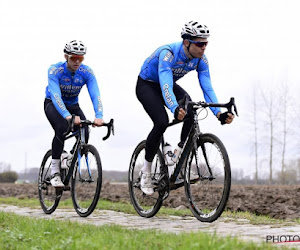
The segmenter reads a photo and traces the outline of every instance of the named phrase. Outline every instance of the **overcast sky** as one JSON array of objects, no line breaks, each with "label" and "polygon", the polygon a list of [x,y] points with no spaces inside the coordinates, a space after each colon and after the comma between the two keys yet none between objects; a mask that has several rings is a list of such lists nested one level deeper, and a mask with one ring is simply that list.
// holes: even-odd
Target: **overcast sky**
[{"label": "overcast sky", "polygon": [[[96,146],[100,153],[104,170],[127,170],[131,155],[137,143],[146,138],[152,126],[151,121],[136,98],[135,89],[137,77],[144,60],[159,46],[181,40],[180,36],[181,28],[187,21],[194,20],[207,25],[211,34],[206,52],[209,63],[213,87],[220,102],[227,102],[231,96],[235,96],[240,115],[232,125],[222,127],[210,111],[207,119],[201,121],[202,132],[213,132],[222,139],[228,151],[233,169],[248,169],[251,176],[253,172],[251,154],[249,143],[249,102],[254,84],[278,83],[284,79],[289,83],[294,91],[299,91],[299,58],[300,54],[299,15],[299,5],[297,0],[276,0],[186,1],[169,0],[165,1],[122,0],[108,1],[40,1],[36,0],[18,1],[8,1],[0,0],[1,74],[0,109],[1,120],[0,139],[0,162],[10,163],[13,170],[19,171],[25,167],[25,155],[27,155],[27,167],[39,167],[44,154],[51,146],[53,131],[44,113],[43,105],[47,83],[47,71],[50,65],[64,60],[63,49],[67,40],[80,39],[87,45],[87,54],[84,63],[93,69],[98,81],[104,109],[104,118],[107,123],[111,117],[115,119],[115,136],[104,142],[100,139],[107,133],[104,128],[92,129],[90,142]],[[178,82],[188,92],[195,101],[204,100],[195,72],[191,72]],[[81,107],[89,119],[94,119],[94,114],[87,90],[83,88],[79,97]],[[166,132],[166,140],[175,145],[179,139],[181,125]]]}]

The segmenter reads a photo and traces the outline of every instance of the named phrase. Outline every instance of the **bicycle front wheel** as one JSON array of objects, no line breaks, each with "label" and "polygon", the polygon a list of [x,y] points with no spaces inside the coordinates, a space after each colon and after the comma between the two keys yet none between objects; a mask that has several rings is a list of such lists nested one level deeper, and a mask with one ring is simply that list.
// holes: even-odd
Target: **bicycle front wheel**
[{"label": "bicycle front wheel", "polygon": [[102,167],[100,157],[98,152],[94,146],[90,145],[84,145],[77,157],[76,165],[73,173],[71,191],[73,204],[76,211],[81,217],[86,217],[92,213],[97,205],[100,195],[101,188],[102,182]]},{"label": "bicycle front wheel", "polygon": [[[136,148],[133,153],[130,163],[128,177],[129,192],[132,204],[139,215],[143,217],[149,218],[154,216],[159,210],[162,205],[163,200],[159,193],[157,188],[154,188],[154,192],[152,195],[148,195],[144,194],[141,190],[141,185],[140,180],[141,182],[140,171],[144,164],[145,158],[145,149],[146,141],[142,141]],[[153,182],[158,181],[160,175],[160,171],[163,166],[163,158],[159,149],[158,152],[155,156],[152,162],[151,173]]]},{"label": "bicycle front wheel", "polygon": [[49,150],[45,155],[42,162],[39,172],[38,183],[38,189],[39,199],[41,206],[43,210],[46,214],[50,214],[54,212],[58,205],[62,194],[58,195],[56,189],[52,186],[50,182],[51,178],[51,168],[52,154],[52,150]]},{"label": "bicycle front wheel", "polygon": [[213,222],[220,216],[225,208],[230,193],[231,181],[231,172],[229,159],[225,147],[219,138],[212,134],[202,134],[197,141],[197,151],[192,145],[185,167],[185,190],[189,203],[192,212],[197,219],[203,222]]}]

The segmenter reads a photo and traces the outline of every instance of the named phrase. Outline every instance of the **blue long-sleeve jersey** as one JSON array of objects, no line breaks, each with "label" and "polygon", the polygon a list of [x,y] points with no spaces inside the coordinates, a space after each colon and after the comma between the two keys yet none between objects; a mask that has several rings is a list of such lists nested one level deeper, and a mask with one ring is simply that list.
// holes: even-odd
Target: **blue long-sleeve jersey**
[{"label": "blue long-sleeve jersey", "polygon": [[[208,62],[206,56],[204,55],[200,58],[189,59],[186,55],[184,51],[182,42],[178,42],[160,47],[146,59],[142,67],[139,75],[142,79],[159,83],[161,88],[163,97],[168,108],[174,113],[176,108],[178,105],[173,90],[173,83],[175,82],[189,72],[193,70],[197,70],[199,82],[205,98],[206,102],[214,103],[218,102],[217,98],[211,84]],[[221,110],[218,108],[210,108],[215,115]]]},{"label": "blue long-sleeve jersey", "polygon": [[70,115],[71,115],[67,109],[66,106],[72,105],[78,103],[78,96],[80,92],[82,87],[86,84],[88,89],[89,94],[92,101],[95,113],[96,118],[103,118],[103,110],[101,101],[100,97],[100,93],[96,79],[94,74],[92,70],[88,66],[81,64],[81,65],[76,72],[71,72],[67,67],[67,62],[60,62],[56,64],[51,65],[48,71],[48,85],[46,88],[46,98],[51,99],[55,107],[61,115],[65,118]]}]

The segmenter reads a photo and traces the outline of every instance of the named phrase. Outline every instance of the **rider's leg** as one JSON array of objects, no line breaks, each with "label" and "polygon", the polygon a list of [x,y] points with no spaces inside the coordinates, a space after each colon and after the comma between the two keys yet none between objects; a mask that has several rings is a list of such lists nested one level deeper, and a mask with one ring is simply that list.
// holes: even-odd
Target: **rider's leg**
[{"label": "rider's leg", "polygon": [[[191,127],[193,123],[193,119],[186,119],[184,123],[182,128],[180,142],[178,145],[182,148],[185,141],[187,137]],[[188,98],[191,102],[191,99],[187,92],[181,87],[178,84],[174,83],[173,88],[174,93],[176,97],[177,101],[179,101],[184,98],[184,97],[186,94]],[[188,111],[186,117],[193,118],[192,116],[193,112],[192,107],[188,107]]]},{"label": "rider's leg", "polygon": [[158,150],[161,138],[167,127],[169,122],[168,116],[165,109],[161,90],[159,84],[153,82],[145,81],[139,77],[136,89],[137,98],[142,104],[145,110],[150,117],[154,124],[152,129],[147,138],[146,145],[146,153],[145,158],[148,162],[152,162],[155,155]]},{"label": "rider's leg", "polygon": [[54,106],[51,100],[47,99],[46,99],[44,104],[44,108],[46,116],[55,132],[55,135],[52,142],[52,155],[51,170],[51,174],[53,177],[51,181],[52,185],[58,187],[63,186],[63,183],[61,181],[59,173],[60,173],[60,157],[63,151],[64,143],[64,137],[63,132],[67,131],[68,125],[67,121],[60,115]]},{"label": "rider's leg", "polygon": [[139,77],[136,88],[137,99],[141,102],[145,110],[150,117],[154,124],[154,125],[146,140],[145,159],[144,166],[142,167],[141,186],[142,191],[147,194],[153,194],[153,188],[151,185],[151,166],[153,159],[155,155],[158,150],[161,138],[167,127],[169,121],[168,116],[164,107],[164,102],[160,88],[159,84],[153,82],[145,81]]}]

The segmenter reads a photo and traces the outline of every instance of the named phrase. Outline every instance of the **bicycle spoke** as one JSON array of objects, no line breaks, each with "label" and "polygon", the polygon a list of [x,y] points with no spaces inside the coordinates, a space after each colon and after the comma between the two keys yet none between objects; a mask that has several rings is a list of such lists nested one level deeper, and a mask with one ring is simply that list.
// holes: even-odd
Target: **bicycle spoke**
[{"label": "bicycle spoke", "polygon": [[[145,156],[145,142],[141,142],[137,147],[134,152],[130,163],[129,172],[129,189],[131,200],[135,209],[140,216],[147,217],[151,217],[155,215],[161,207],[162,201],[160,197],[158,192],[156,191],[151,195],[145,195],[142,191],[140,187],[140,171],[144,164]],[[162,154],[160,157],[157,153],[153,160],[152,164],[151,171],[153,182],[157,182],[157,181],[160,176],[160,169],[162,165]]]},{"label": "bicycle spoke", "polygon": [[72,197],[74,206],[77,213],[81,216],[87,216],[93,211],[97,204],[99,197],[101,188],[102,178],[102,171],[100,159],[99,155],[97,151],[93,146],[89,145],[85,145],[86,148],[84,152],[78,159],[78,164],[75,170],[75,178],[72,179]]},{"label": "bicycle spoke", "polygon": [[[199,147],[197,151],[194,150],[190,154],[185,175],[188,180],[185,184],[186,194],[188,195],[192,212],[200,220],[210,222],[218,218],[225,207],[228,198],[230,187],[230,167],[228,157],[224,146],[218,138],[210,134],[201,135],[201,147]],[[196,164],[196,160],[195,153],[198,152],[198,164]],[[200,173],[200,178],[193,182],[193,178],[198,177],[198,173]]]},{"label": "bicycle spoke", "polygon": [[61,196],[57,196],[55,188],[51,185],[50,181],[51,177],[51,168],[52,152],[53,151],[49,150],[44,157],[41,167],[40,166],[38,185],[38,190],[40,203],[43,210],[46,214],[50,214],[55,211],[55,210],[58,205]]}]

